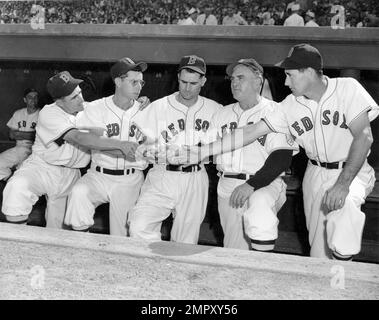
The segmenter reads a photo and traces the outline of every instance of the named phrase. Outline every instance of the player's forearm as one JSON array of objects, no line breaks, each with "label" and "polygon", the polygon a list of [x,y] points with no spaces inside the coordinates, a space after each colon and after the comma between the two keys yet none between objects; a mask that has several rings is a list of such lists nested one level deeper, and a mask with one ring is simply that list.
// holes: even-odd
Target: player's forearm
[{"label": "player's forearm", "polygon": [[99,136],[93,133],[89,132],[86,133],[75,130],[74,132],[70,132],[65,136],[65,140],[69,142],[73,143],[85,148],[92,150],[108,151],[113,150],[122,150],[122,141]]},{"label": "player's forearm", "polygon": [[344,185],[349,186],[361,168],[367,157],[369,151],[372,144],[373,140],[370,130],[365,130],[358,136],[354,138],[350,148],[348,157],[346,161],[346,164],[338,178],[336,182]]},{"label": "player's forearm", "polygon": [[34,141],[35,137],[35,131],[24,131],[12,130],[9,135],[12,140],[29,140]]},{"label": "player's forearm", "polygon": [[235,129],[233,132],[223,136],[222,139],[207,145],[202,146],[200,151],[201,153],[201,159],[204,159],[210,156],[219,154],[224,153],[230,152],[243,147],[253,142],[258,138],[262,136],[271,132],[271,130],[264,121],[260,121],[255,124],[250,124],[240,128]]}]

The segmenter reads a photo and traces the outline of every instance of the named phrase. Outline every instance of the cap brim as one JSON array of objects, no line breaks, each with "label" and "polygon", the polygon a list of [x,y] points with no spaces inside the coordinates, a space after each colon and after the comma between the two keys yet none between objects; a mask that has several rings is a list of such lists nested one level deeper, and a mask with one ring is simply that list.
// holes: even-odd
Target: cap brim
[{"label": "cap brim", "polygon": [[178,71],[179,72],[184,69],[190,69],[203,75],[205,75],[205,72],[199,68],[194,66],[185,66],[181,67]]},{"label": "cap brim", "polygon": [[147,63],[143,62],[138,62],[140,63],[136,63],[134,67],[131,69],[129,70],[140,70],[142,72],[146,71],[147,67]]},{"label": "cap brim", "polygon": [[275,66],[285,69],[298,69],[302,68],[299,64],[287,58],[275,64]]}]

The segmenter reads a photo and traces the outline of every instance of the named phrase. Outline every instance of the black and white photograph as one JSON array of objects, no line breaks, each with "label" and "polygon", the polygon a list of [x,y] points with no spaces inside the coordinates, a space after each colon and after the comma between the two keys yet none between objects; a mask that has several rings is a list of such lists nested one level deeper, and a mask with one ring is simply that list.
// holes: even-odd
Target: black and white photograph
[{"label": "black and white photograph", "polygon": [[0,300],[122,301],[132,319],[245,319],[242,314],[252,310],[248,303],[256,301],[353,300],[379,300],[379,0],[0,0]]}]

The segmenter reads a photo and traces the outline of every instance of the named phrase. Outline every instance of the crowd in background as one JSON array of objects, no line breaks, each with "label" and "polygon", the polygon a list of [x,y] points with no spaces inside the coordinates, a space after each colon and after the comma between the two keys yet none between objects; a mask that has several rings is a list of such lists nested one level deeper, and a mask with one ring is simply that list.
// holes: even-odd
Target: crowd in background
[{"label": "crowd in background", "polygon": [[[345,10],[345,27],[379,27],[379,0],[373,0],[279,0],[208,0],[204,1],[194,0],[62,0],[60,1],[0,1],[0,23],[30,23],[36,13],[35,4],[44,7],[44,23],[89,24],[175,24],[260,25],[288,25],[284,22],[292,13],[294,7],[297,13],[306,23],[310,20],[314,21],[313,25],[330,26],[332,17],[336,14],[331,12],[332,5],[342,5]],[[212,19],[208,19],[208,15],[213,15]]]}]

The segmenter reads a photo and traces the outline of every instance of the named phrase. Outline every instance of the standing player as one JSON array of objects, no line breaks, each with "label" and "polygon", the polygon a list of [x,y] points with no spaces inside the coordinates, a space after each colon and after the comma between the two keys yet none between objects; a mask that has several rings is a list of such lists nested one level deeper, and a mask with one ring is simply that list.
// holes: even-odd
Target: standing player
[{"label": "standing player", "polygon": [[13,114],[12,118],[8,121],[7,126],[9,127],[10,131],[9,135],[12,140],[16,140],[16,146],[5,151],[0,154],[0,180],[7,180],[11,174],[13,167],[18,167],[31,153],[32,146],[35,138],[35,128],[37,123],[39,111],[38,106],[38,94],[36,90],[28,87],[24,92],[24,101],[27,107],[18,110]]},{"label": "standing player", "polygon": [[9,180],[4,190],[3,197],[2,211],[6,216],[7,222],[18,223],[26,223],[33,206],[41,195],[47,195],[47,206],[45,215],[47,227],[56,228],[62,228],[66,205],[67,197],[72,187],[80,176],[79,168],[86,166],[90,160],[90,155],[86,150],[92,148],[103,150],[121,150],[126,156],[135,146],[125,141],[115,140],[100,137],[93,133],[79,131],[76,127],[76,115],[83,110],[83,99],[79,85],[83,81],[73,78],[68,71],[63,71],[50,78],[47,84],[47,90],[55,102],[45,106],[40,112],[36,132],[36,139],[32,149],[32,153]]},{"label": "standing player", "polygon": [[[93,149],[91,167],[88,171],[75,185],[70,195],[65,221],[66,225],[71,225],[74,230],[81,231],[88,230],[94,223],[93,217],[97,206],[108,201],[110,205],[109,215],[110,227],[110,235],[127,236],[126,224],[128,212],[137,201],[144,178],[143,171],[147,166],[147,161],[135,161],[134,152],[132,152],[125,158],[123,154],[113,155]],[[147,64],[143,62],[135,63],[129,58],[123,58],[113,65],[110,72],[115,85],[115,91],[114,95],[90,102],[77,120],[77,125],[104,128],[107,136],[113,141],[126,140],[136,145],[141,136],[135,134],[131,126],[133,120],[140,112],[140,104],[137,100],[144,84],[143,73],[147,69]]]},{"label": "standing player", "polygon": [[[273,251],[278,234],[278,224],[277,213],[286,200],[286,185],[280,176],[290,166],[293,152],[298,149],[291,137],[277,133],[271,133],[261,137],[256,141],[244,148],[220,155],[216,160],[220,178],[218,185],[218,207],[220,215],[220,220],[224,233],[224,247],[243,249],[251,249],[261,251]],[[253,59],[240,59],[239,61],[228,66],[226,71],[231,80],[231,89],[234,97],[238,102],[224,107],[215,115],[212,121],[212,129],[216,128],[219,137],[240,127],[257,122],[276,107],[276,103],[263,97],[260,93],[263,82],[263,68]]]},{"label": "standing player", "polygon": [[[149,172],[141,191],[141,195],[129,218],[131,236],[151,240],[161,240],[160,230],[162,221],[166,219],[173,210],[174,219],[171,234],[171,241],[197,244],[201,224],[205,216],[208,196],[208,175],[203,165],[181,166],[176,166],[165,163],[165,159],[157,159],[157,161]],[[199,95],[201,90],[205,83],[206,66],[203,59],[194,55],[188,55],[181,59],[178,71],[179,91],[155,101],[146,109],[147,113],[135,119],[135,123],[147,136],[158,140],[159,145],[195,145],[202,142],[210,125],[211,119],[214,114],[220,107],[218,103]]]},{"label": "standing player", "polygon": [[300,44],[292,47],[287,57],[277,65],[286,70],[286,84],[292,92],[273,113],[267,114],[262,121],[237,130],[231,135],[209,146],[203,146],[199,151],[192,147],[192,152],[171,161],[176,162],[197,161],[201,158],[214,154],[239,148],[252,142],[259,137],[270,132],[281,132],[293,135],[300,146],[304,148],[309,159],[303,182],[304,208],[311,249],[310,256],[349,260],[360,251],[362,234],[366,215],[359,209],[375,184],[375,172],[367,162],[367,158],[373,139],[369,123],[379,115],[379,108],[376,102],[356,80],[351,78],[328,78],[322,74],[323,65],[322,58],[318,50],[309,44]]}]

